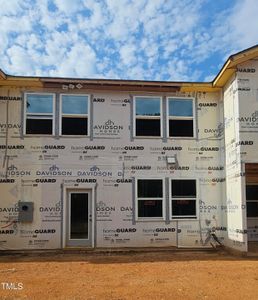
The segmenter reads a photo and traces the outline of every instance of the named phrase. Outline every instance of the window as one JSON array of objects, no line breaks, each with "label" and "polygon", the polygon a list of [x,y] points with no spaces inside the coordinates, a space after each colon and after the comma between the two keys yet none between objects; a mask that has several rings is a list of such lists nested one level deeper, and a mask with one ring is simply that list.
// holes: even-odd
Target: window
[{"label": "window", "polygon": [[25,134],[41,134],[52,135],[54,132],[54,94],[46,94],[26,93],[25,96]]},{"label": "window", "polygon": [[195,219],[196,217],[196,180],[187,179],[185,180],[180,180],[176,179],[176,180],[172,179],[174,180],[171,180],[171,196],[172,218],[175,219]]},{"label": "window", "polygon": [[250,218],[258,218],[258,185],[246,185],[246,197],[247,213],[247,217]]},{"label": "window", "polygon": [[161,179],[138,179],[137,182],[137,204],[138,218],[163,218],[163,180]]},{"label": "window", "polygon": [[62,135],[88,135],[88,109],[89,95],[66,95],[62,94],[61,97],[61,122],[60,126]]},{"label": "window", "polygon": [[142,97],[138,96],[140,97],[135,97],[135,136],[144,137],[161,137],[161,97]]},{"label": "window", "polygon": [[194,103],[193,99],[188,98],[168,98],[168,127],[169,137],[194,137]]}]

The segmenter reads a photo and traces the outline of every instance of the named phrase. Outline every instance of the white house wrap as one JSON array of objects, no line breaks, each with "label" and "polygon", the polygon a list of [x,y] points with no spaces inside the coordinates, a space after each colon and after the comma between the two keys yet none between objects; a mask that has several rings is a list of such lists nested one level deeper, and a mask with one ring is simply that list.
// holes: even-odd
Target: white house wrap
[{"label": "white house wrap", "polygon": [[210,233],[212,229],[221,243],[230,248],[243,252],[248,251],[248,242],[258,242],[258,46],[231,56],[212,83],[191,83],[77,79],[65,78],[35,78],[10,76],[0,71],[0,250],[36,249],[56,249],[72,247],[185,247],[209,247],[212,240]]}]

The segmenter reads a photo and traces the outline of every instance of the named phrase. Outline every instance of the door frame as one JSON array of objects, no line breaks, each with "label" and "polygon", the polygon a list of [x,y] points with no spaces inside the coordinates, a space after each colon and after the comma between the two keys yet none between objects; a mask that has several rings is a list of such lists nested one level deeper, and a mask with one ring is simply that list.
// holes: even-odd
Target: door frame
[{"label": "door frame", "polygon": [[[90,185],[86,184],[88,185],[72,186],[63,186],[62,201],[62,228],[61,232],[62,236],[62,248],[94,248],[96,243],[95,241],[96,239],[95,233],[96,231],[96,226],[95,219],[96,221],[95,210],[95,200],[96,194],[95,190],[96,186],[94,183],[94,185],[90,184]],[[92,223],[91,228],[91,232],[88,233],[91,234],[91,245],[89,246],[67,246],[66,241],[69,228],[68,224],[69,220],[68,209],[69,211],[68,202],[69,193],[73,191],[76,192],[85,192],[90,194],[91,206]]]},{"label": "door frame", "polygon": [[[92,229],[91,231],[92,223],[92,207],[91,209],[92,204],[92,200],[91,191],[87,190],[82,190],[72,189],[67,191],[67,198],[66,200],[68,204],[67,209],[67,216],[66,214],[67,219],[66,226],[67,226],[66,231],[66,247],[70,247],[68,248],[75,247],[88,247],[92,245]],[[72,199],[71,195],[74,194],[78,194],[81,193],[84,195],[87,195],[88,207],[87,211],[88,219],[88,225],[87,223],[88,229],[88,236],[87,238],[79,239],[72,239],[71,236],[71,203]]]}]

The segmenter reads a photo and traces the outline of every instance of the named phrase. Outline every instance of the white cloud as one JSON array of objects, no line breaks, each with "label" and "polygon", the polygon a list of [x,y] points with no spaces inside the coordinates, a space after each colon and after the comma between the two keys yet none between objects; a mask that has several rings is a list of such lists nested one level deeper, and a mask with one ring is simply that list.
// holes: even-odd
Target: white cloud
[{"label": "white cloud", "polygon": [[134,34],[139,27],[142,14],[142,10],[146,2],[145,0],[131,1],[126,0],[122,1],[112,0],[107,0],[106,3],[109,15],[111,21],[106,30],[109,36],[114,39],[118,40],[123,41],[127,40],[130,35]]},{"label": "white cloud", "polygon": [[6,16],[16,14],[21,12],[22,10],[22,4],[25,2],[21,0],[10,0],[8,1],[4,0],[0,0],[0,8],[1,6],[0,12],[0,16]]},{"label": "white cloud", "polygon": [[64,56],[61,63],[58,65],[56,69],[51,71],[51,76],[70,77],[83,77],[94,76],[96,71],[95,69],[96,57],[95,53],[92,48],[88,45],[83,43],[77,43],[76,46],[72,46],[72,47]]},{"label": "white cloud", "polygon": [[120,50],[120,54],[122,62],[126,65],[132,65],[136,63],[136,46],[134,45],[129,45],[125,44],[127,45],[122,46]]},{"label": "white cloud", "polygon": [[9,59],[9,61],[7,65],[8,71],[11,73],[17,73],[17,72],[21,74],[28,75],[34,74],[34,67],[35,63],[31,57],[27,54],[26,49],[20,46],[16,45],[13,46],[7,50],[7,54]]},{"label": "white cloud", "polygon": [[18,17],[14,16],[8,17],[5,16],[0,19],[0,25],[1,31],[6,33],[15,32],[19,32],[17,33],[29,31],[32,29],[30,21],[26,16]]},{"label": "white cloud", "polygon": [[[201,76],[209,78],[207,68],[201,72],[196,68],[203,67],[204,61],[213,55],[220,55],[222,63],[229,53],[254,45],[258,40],[257,22],[258,8],[258,0],[236,0],[225,9],[215,14],[203,11],[203,5],[209,4],[212,0],[168,0],[43,0],[0,0],[1,9],[0,14],[0,67],[10,73],[22,75],[43,75],[77,77],[106,77],[135,79],[200,80]],[[212,73],[214,73],[218,66],[213,66]]]},{"label": "white cloud", "polygon": [[[0,46],[1,44],[0,51],[0,62],[2,57],[2,59],[3,59],[5,51],[8,49],[9,44],[9,40],[10,40],[8,36],[5,32],[0,32]],[[0,64],[0,68],[1,70],[1,66]]]},{"label": "white cloud", "polygon": [[163,42],[164,56],[165,59],[169,59],[178,48],[179,46],[178,42],[176,40],[170,39],[172,40],[166,41],[164,44]]},{"label": "white cloud", "polygon": [[89,18],[81,17],[83,18],[80,18],[85,20],[85,25],[88,27],[86,28],[94,29],[98,29],[103,26],[107,21],[107,13],[106,13],[104,5],[93,0],[86,0],[84,3],[85,7],[91,12],[91,14]]},{"label": "white cloud", "polygon": [[54,0],[54,2],[58,9],[66,14],[70,15],[71,14],[76,12],[83,8],[83,4],[81,0]]},{"label": "white cloud", "polygon": [[232,36],[230,40],[240,47],[243,48],[249,47],[258,43],[258,0],[244,0],[238,2],[238,5],[236,5],[229,19],[230,31],[228,34],[231,34]]},{"label": "white cloud", "polygon": [[217,74],[212,74],[214,75],[209,75],[204,78],[204,82],[209,82],[213,81]]},{"label": "white cloud", "polygon": [[234,7],[221,12],[220,15],[215,16],[213,23],[211,25],[209,32],[206,32],[206,29],[200,30],[195,35],[194,39],[195,41],[191,48],[193,49],[191,56],[193,62],[200,63],[213,54],[218,52],[222,56],[220,66],[224,63],[224,62],[231,54],[252,46],[258,43],[258,1],[254,0],[237,0]]},{"label": "white cloud", "polygon": [[147,16],[155,16],[159,11],[161,8],[166,6],[164,0],[157,0],[153,1],[147,1],[144,11],[144,15]]},{"label": "white cloud", "polygon": [[149,79],[151,79],[147,76],[150,74],[146,74],[145,75],[146,71],[143,67],[139,65],[135,65],[135,66],[129,68],[126,74],[124,74],[123,78],[125,79],[132,78],[136,80],[141,80],[142,78]]}]

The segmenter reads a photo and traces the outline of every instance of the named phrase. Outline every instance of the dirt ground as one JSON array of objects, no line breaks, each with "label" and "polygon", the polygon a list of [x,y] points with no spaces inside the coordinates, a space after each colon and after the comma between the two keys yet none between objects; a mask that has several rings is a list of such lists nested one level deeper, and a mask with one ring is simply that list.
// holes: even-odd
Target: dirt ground
[{"label": "dirt ground", "polygon": [[187,252],[162,252],[140,253],[114,254],[49,254],[0,256],[0,299],[94,299],[155,299],[159,300],[164,299],[217,299],[221,300],[226,299],[242,299],[247,300],[258,299],[258,258],[248,258],[234,257],[224,253],[185,251]]}]

